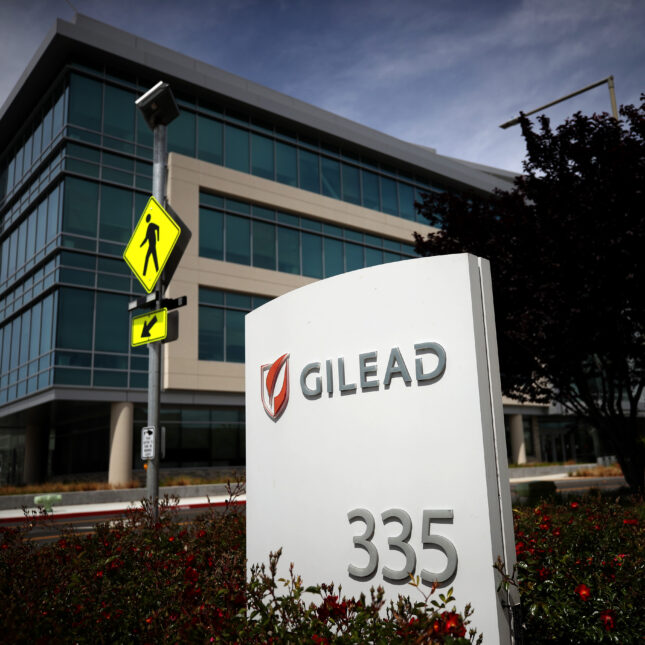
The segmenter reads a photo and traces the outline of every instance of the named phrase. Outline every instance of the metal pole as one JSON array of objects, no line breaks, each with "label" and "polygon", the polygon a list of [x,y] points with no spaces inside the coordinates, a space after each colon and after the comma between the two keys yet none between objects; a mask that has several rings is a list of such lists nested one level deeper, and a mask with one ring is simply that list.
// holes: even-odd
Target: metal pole
[{"label": "metal pole", "polygon": [[[608,82],[610,95],[612,105],[612,114],[617,121],[618,116],[614,91],[614,86],[613,75],[606,78],[559,98],[531,111],[524,113],[524,116],[529,116],[537,112],[540,112],[547,108],[599,86]],[[520,118],[518,117],[501,124],[499,127],[503,129],[516,125],[520,122]]]},{"label": "metal pole", "polygon": [[[160,407],[161,359],[161,342],[149,343],[148,407],[148,415],[147,424],[155,428],[155,440],[154,458],[148,462],[146,482],[147,496],[152,502],[155,522],[158,518],[159,478],[160,446],[161,448]],[[167,127],[159,124],[154,127],[153,134],[153,195],[161,205],[165,207],[166,172],[167,158]],[[160,279],[156,293],[156,299],[155,308],[160,309],[164,286]]]}]

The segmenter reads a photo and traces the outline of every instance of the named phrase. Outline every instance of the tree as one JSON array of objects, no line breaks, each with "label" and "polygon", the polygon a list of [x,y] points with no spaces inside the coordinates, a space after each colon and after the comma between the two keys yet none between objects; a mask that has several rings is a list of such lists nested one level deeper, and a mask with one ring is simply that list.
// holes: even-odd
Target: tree
[{"label": "tree", "polygon": [[540,117],[538,132],[523,114],[520,121],[527,149],[523,175],[516,177],[513,188],[486,196],[428,193],[416,207],[438,231],[423,237],[415,233],[417,252],[425,256],[468,251],[491,261],[503,393],[523,402],[557,402],[569,411],[588,420],[598,430],[603,444],[615,453],[630,488],[643,492],[645,468],[645,419],[637,417],[639,402],[643,403],[644,371],[645,247],[645,94],[641,95],[641,106],[622,106],[618,122],[606,114],[588,117],[578,113],[553,131],[548,118]]}]

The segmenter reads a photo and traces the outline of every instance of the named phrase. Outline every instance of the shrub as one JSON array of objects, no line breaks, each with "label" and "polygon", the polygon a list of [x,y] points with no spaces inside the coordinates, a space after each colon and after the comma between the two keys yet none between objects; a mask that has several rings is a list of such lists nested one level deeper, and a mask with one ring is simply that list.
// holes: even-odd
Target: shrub
[{"label": "shrub", "polygon": [[[279,553],[270,555],[269,566],[254,567],[250,582],[246,582],[245,543],[245,519],[242,509],[231,501],[222,513],[214,510],[183,526],[173,521],[173,505],[165,499],[156,524],[148,507],[144,512],[131,512],[125,520],[98,526],[94,534],[83,536],[68,532],[53,544],[37,546],[27,539],[29,524],[19,530],[0,526],[0,599],[3,615],[2,642],[57,643],[297,643],[382,643],[399,642],[464,644],[476,641],[474,629],[468,634],[469,609],[462,615],[447,606],[454,601],[451,591],[436,598],[431,593],[415,604],[404,598],[385,607],[382,590],[374,590],[370,598],[348,599],[330,583],[304,589],[301,579],[292,572],[288,581],[275,579]],[[29,523],[40,520],[31,516]]]},{"label": "shrub", "polygon": [[549,643],[635,643],[645,635],[645,544],[643,532],[645,516],[645,506],[642,501],[631,499],[609,502],[600,497],[589,497],[563,504],[543,503],[533,508],[518,508],[514,510],[517,561],[516,577],[509,583],[518,585],[521,594],[523,623],[526,640],[532,644]]}]

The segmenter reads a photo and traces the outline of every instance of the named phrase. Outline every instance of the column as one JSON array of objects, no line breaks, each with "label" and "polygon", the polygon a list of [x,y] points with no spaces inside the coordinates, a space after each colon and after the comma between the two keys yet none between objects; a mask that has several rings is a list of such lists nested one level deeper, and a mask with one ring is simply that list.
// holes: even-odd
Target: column
[{"label": "column", "polygon": [[534,451],[535,459],[538,463],[543,461],[542,455],[540,433],[540,428],[539,419],[536,415],[531,417]]},{"label": "column", "polygon": [[116,402],[111,404],[110,423],[110,443],[109,466],[108,483],[113,485],[124,484],[132,480],[132,453],[133,431],[133,402]]},{"label": "column", "polygon": [[526,449],[524,437],[523,418],[522,414],[514,414],[510,416],[510,432],[511,438],[512,460],[514,464],[524,464],[527,462],[526,455]]}]

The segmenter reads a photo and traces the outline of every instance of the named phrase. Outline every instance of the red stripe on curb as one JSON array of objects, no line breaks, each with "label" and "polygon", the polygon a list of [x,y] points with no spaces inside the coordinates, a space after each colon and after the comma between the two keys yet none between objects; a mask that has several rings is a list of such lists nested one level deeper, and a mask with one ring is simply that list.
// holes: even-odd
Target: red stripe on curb
[{"label": "red stripe on curb", "polygon": [[[121,515],[129,511],[141,512],[142,508],[126,508],[119,510],[107,510],[89,511],[73,513],[66,513],[55,515],[49,515],[45,516],[37,515],[33,517],[37,520],[58,519],[68,519],[92,516],[115,515]],[[181,505],[173,506],[172,508],[194,509],[203,508],[224,506],[228,503],[235,505],[246,505],[246,500],[241,501],[227,502],[218,502]],[[30,517],[21,516],[12,518],[0,518],[0,523],[12,523],[32,519]]]}]

